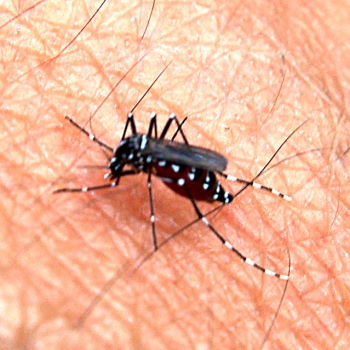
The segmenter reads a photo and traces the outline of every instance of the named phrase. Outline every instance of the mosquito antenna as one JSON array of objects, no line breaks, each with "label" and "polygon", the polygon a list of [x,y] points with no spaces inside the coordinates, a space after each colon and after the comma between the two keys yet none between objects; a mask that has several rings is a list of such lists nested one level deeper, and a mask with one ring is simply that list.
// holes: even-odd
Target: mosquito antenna
[{"label": "mosquito antenna", "polygon": [[169,66],[172,62],[171,60],[163,69],[158,75],[152,83],[143,94],[141,97],[134,106],[131,110],[130,113],[133,113],[134,111],[151,89],[155,84],[157,81]]}]

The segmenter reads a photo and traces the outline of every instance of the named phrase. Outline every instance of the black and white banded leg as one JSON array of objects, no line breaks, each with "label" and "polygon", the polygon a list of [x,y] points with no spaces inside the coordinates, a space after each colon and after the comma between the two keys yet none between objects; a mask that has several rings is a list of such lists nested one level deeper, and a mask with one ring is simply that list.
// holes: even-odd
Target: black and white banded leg
[{"label": "black and white banded leg", "polygon": [[115,179],[116,180],[106,184],[105,184],[94,186],[89,187],[87,186],[75,188],[63,188],[53,191],[54,194],[58,193],[69,192],[71,193],[95,191],[95,190],[99,190],[116,187],[119,183],[119,181],[122,176],[126,176],[138,174],[139,173],[133,170],[127,170],[120,173],[119,177]]},{"label": "black and white banded leg", "polygon": [[[152,236],[154,251],[158,250],[158,243],[156,231],[156,217],[155,215],[154,204],[152,186],[152,165],[150,164],[149,166],[147,184],[148,191],[149,197],[150,215],[150,219],[152,231]],[[179,131],[180,131],[185,141],[188,142],[181,128],[186,119],[185,119],[180,123],[175,115],[176,114],[170,114],[169,118],[162,131],[161,136],[158,138],[162,140],[165,136],[174,120],[177,125],[177,130],[173,136],[173,140]],[[150,121],[149,128],[147,134],[147,138],[153,137],[157,138],[157,115],[153,112],[150,116]],[[133,122],[134,124],[132,114],[129,115],[131,126]],[[149,159],[149,163],[151,163],[152,159]]]},{"label": "black and white banded leg", "polygon": [[[147,181],[147,185],[149,201],[150,213],[150,217],[153,246],[155,252],[158,248],[158,244],[156,230],[156,218],[154,208],[154,204],[152,186],[152,166],[151,164],[152,158],[147,159],[150,164],[149,164]],[[157,118],[156,112],[152,112],[150,116],[150,121],[148,130],[147,134],[147,138],[150,138],[154,137],[157,139],[158,135]]]},{"label": "black and white banded leg", "polygon": [[251,181],[235,177],[236,176],[226,174],[222,172],[218,172],[220,175],[229,181],[232,181],[244,184],[260,190],[263,190],[271,193],[285,200],[290,201],[293,199],[289,196],[284,194],[270,187]]},{"label": "black and white banded leg", "polygon": [[96,138],[94,134],[89,132],[84,128],[74,121],[71,117],[67,116],[65,116],[65,120],[66,119],[75,127],[83,133],[92,141],[96,143],[103,148],[111,152],[113,152],[113,148],[109,146],[97,138]]},{"label": "black and white banded leg", "polygon": [[154,249],[155,252],[158,248],[158,245],[156,231],[156,219],[154,209],[153,193],[152,188],[152,174],[150,169],[149,168],[148,174],[147,185],[149,197],[150,215],[150,219],[152,231],[152,237]]},{"label": "black and white banded leg", "polygon": [[249,265],[259,270],[265,274],[271,276],[284,280],[288,280],[290,276],[286,275],[280,274],[269,269],[263,267],[244,255],[238,250],[219,233],[212,225],[209,221],[202,213],[198,207],[195,201],[192,197],[188,190],[189,198],[198,217],[221,242],[222,244],[237,255],[244,262]]},{"label": "black and white banded leg", "polygon": [[[86,192],[103,189],[115,187],[118,185],[120,177],[119,178],[112,182],[111,183],[94,186],[89,187],[87,186],[76,188],[63,188],[53,191],[53,193],[58,193],[69,192],[73,193],[82,192]],[[77,123],[71,118],[69,116],[65,116],[65,120],[66,119],[76,128],[84,134],[92,141],[96,143],[101,147],[111,152],[113,152],[113,148],[109,146],[97,138],[96,138],[94,134],[89,132],[84,128]],[[129,170],[121,173],[120,176],[130,175],[136,173],[133,171]]]}]

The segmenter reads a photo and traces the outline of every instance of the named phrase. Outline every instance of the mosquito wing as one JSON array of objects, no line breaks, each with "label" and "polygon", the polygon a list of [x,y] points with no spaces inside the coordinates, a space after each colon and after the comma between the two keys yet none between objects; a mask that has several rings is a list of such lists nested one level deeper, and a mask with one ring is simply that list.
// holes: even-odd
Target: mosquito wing
[{"label": "mosquito wing", "polygon": [[220,172],[225,170],[227,165],[227,159],[219,153],[205,148],[172,141],[157,139],[149,139],[146,147],[140,153],[145,156],[150,155],[154,158],[168,161],[175,164],[179,164],[197,168],[205,169],[211,171],[218,171]]}]

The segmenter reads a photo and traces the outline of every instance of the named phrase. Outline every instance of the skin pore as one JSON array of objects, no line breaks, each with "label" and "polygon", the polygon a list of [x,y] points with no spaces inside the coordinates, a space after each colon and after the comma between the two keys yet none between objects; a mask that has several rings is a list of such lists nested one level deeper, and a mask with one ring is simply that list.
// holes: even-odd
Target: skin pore
[{"label": "skin pore", "polygon": [[[70,3],[55,1],[32,2],[33,8],[7,24],[0,23],[2,100],[0,112],[1,158],[1,240],[0,343],[7,349],[31,348],[156,349],[259,349],[274,316],[285,282],[266,276],[244,264],[228,250],[199,222],[172,240],[135,272],[129,273],[152,247],[145,174],[124,178],[117,189],[83,194],[51,194],[56,188],[103,184],[104,169],[90,167],[107,164],[104,153],[64,119],[65,114],[89,128],[89,118],[113,86],[134,63],[140,61],[90,121],[94,133],[113,148],[119,141],[127,113],[167,63],[172,63],[135,112],[138,130],[146,131],[151,111],[158,112],[160,129],[172,111],[182,118],[188,115],[184,130],[191,143],[219,151],[229,159],[228,173],[248,179],[254,177],[288,135],[303,121],[309,120],[280,152],[275,162],[297,155],[273,168],[258,180],[293,197],[293,202],[286,202],[260,191],[249,189],[210,221],[241,252],[266,267],[285,274],[288,269],[288,248],[292,259],[292,276],[284,302],[266,345],[266,349],[294,349],[301,348],[348,349],[350,345],[348,320],[349,226],[349,120],[348,116],[349,96],[349,10],[345,2],[297,1],[288,4],[278,1],[245,2],[237,1],[157,2],[146,36],[140,41],[152,4],[144,1],[109,2],[77,40],[57,60],[36,69],[32,68],[58,53],[80,29],[98,6],[97,2],[80,0]],[[160,242],[196,217],[189,202],[168,190],[159,180],[153,178],[158,234]],[[120,278],[79,328],[73,326],[105,283],[117,273]],[[2,11],[10,19],[27,8],[14,9],[9,1]],[[224,183],[233,193],[240,188],[238,184]],[[205,212],[213,206],[200,204]]]}]

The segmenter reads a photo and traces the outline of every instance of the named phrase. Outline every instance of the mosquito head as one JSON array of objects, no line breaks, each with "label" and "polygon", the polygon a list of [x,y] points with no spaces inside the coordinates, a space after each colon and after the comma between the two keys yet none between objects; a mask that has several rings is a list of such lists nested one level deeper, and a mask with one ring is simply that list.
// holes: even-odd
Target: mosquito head
[{"label": "mosquito head", "polygon": [[140,150],[143,150],[146,146],[148,142],[147,136],[143,134],[136,134],[122,140],[114,152],[109,165],[111,172],[114,176],[112,177],[117,177],[122,171],[125,165],[129,164],[133,169],[139,169],[140,157]]}]

